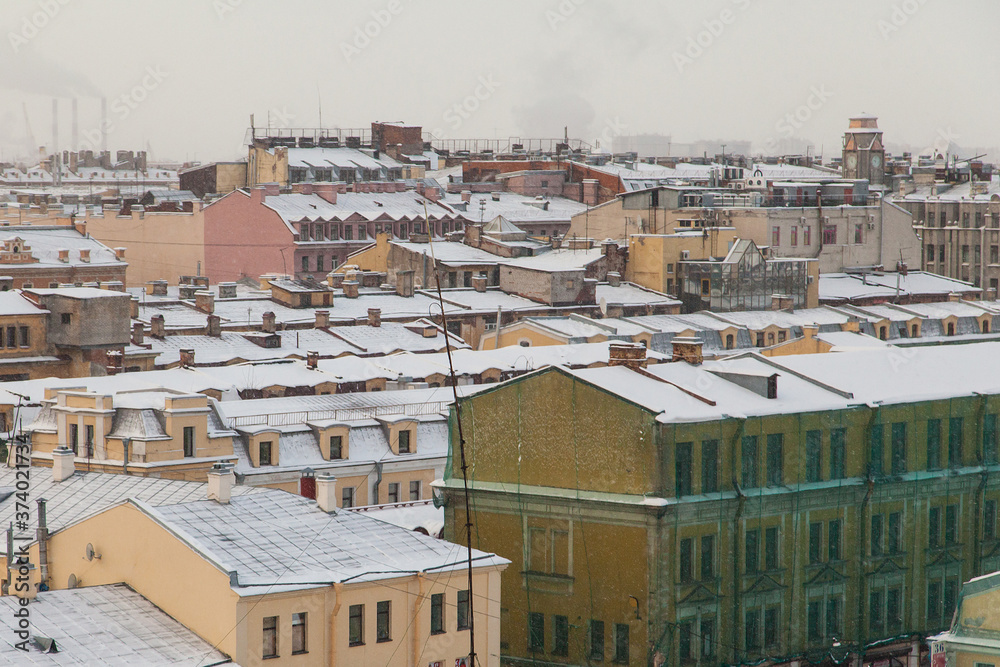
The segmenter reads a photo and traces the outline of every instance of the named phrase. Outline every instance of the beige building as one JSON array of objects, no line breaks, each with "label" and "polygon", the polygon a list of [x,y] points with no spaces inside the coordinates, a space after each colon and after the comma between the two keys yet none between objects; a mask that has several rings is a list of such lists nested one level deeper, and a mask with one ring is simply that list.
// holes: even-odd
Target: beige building
[{"label": "beige building", "polygon": [[928,638],[931,648],[931,667],[991,667],[1000,662],[1000,572],[994,572],[972,579],[964,584],[959,595],[957,608],[948,631]]},{"label": "beige building", "polygon": [[240,665],[395,665],[454,664],[469,653],[471,626],[475,628],[477,664],[499,667],[500,575],[509,561],[473,549],[473,571],[470,591],[464,548],[352,512],[335,510],[332,477],[317,478],[317,501],[274,490],[230,498],[233,473],[224,466],[209,473],[208,500],[155,507],[141,500],[125,500],[47,535],[29,546],[30,598],[42,582],[51,590],[124,583]]}]

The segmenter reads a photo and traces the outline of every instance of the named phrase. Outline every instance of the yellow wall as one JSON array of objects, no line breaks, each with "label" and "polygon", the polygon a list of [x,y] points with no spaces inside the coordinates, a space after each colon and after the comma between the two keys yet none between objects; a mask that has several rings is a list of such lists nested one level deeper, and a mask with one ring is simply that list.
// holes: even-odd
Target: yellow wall
[{"label": "yellow wall", "polygon": [[[523,322],[517,322],[500,329],[500,347],[514,346],[519,345],[522,340],[530,341],[529,347],[566,344],[569,339],[542,331]],[[492,332],[480,340],[480,350],[496,349],[496,332]]]},{"label": "yellow wall", "polygon": [[629,238],[629,261],[626,268],[626,280],[660,292],[675,294],[679,292],[678,275],[683,251],[688,251],[691,259],[706,259],[713,257],[725,256],[736,233],[732,228],[710,229],[708,235],[634,235]]}]

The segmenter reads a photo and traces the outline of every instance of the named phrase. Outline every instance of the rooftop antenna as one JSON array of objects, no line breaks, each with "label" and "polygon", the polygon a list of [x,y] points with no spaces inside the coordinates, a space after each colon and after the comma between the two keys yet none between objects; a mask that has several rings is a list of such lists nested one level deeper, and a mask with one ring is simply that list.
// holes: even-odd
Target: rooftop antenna
[{"label": "rooftop antenna", "polygon": [[[442,292],[440,282],[440,275],[437,269],[432,240],[432,235],[428,233],[428,243],[430,248],[438,300],[441,310],[442,329],[443,328],[456,417],[456,421],[459,440],[459,448],[464,491],[466,540],[467,554],[469,622],[469,667],[474,667],[476,663],[476,656],[474,638],[475,627],[474,614],[473,576],[471,539],[473,527],[469,496],[468,469],[465,452],[465,443],[462,424],[461,407],[458,401],[457,380],[452,357],[452,353]],[[428,218],[426,198],[423,203],[426,223]]]}]

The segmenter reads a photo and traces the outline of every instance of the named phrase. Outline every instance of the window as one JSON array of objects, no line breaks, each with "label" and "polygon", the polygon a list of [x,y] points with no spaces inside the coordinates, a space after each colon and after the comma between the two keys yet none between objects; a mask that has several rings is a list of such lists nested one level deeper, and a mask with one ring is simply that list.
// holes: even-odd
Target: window
[{"label": "window", "polygon": [[729,350],[734,349],[735,343],[734,336],[731,334],[727,334],[725,340],[725,347]]},{"label": "window", "polygon": [[444,593],[431,594],[431,634],[441,634],[446,632],[445,626],[444,609]]},{"label": "window", "polygon": [[806,432],[806,482],[817,482],[821,480],[822,458],[821,444],[822,445],[821,431],[817,430],[811,430]]},{"label": "window", "polygon": [[690,582],[693,578],[693,538],[684,538],[680,540],[679,559],[679,576],[682,583]]},{"label": "window", "polygon": [[927,453],[927,470],[933,470],[940,469],[941,465],[941,453],[940,449],[941,441],[941,419],[929,419],[927,422],[927,437],[926,441]]},{"label": "window", "polygon": [[807,608],[807,628],[808,640],[814,642],[822,639],[820,614],[821,610],[821,600],[809,600]]},{"label": "window", "polygon": [[377,603],[377,642],[386,642],[391,641],[391,635],[390,631],[391,625],[391,601],[381,601]]},{"label": "window", "polygon": [[792,225],[790,228],[790,246],[798,246],[798,226]]},{"label": "window", "polygon": [[710,493],[718,491],[718,440],[706,440],[701,443],[702,465],[701,470],[702,476],[701,493]]},{"label": "window", "polygon": [[292,655],[307,653],[307,613],[302,612],[300,613],[293,613],[292,618]]},{"label": "window", "polygon": [[997,502],[995,499],[986,499],[984,503],[983,518],[983,539],[987,541],[996,540]]},{"label": "window", "polygon": [[998,447],[997,414],[993,413],[984,415],[983,444],[983,459],[986,464],[996,464],[998,461]]},{"label": "window", "polygon": [[939,246],[938,261],[940,262],[944,262],[945,260],[945,245],[941,245]]},{"label": "window", "polygon": [[410,501],[417,501],[421,499],[421,480],[414,480],[409,482],[409,497]]},{"label": "window", "polygon": [[590,630],[590,651],[589,656],[591,660],[599,661],[604,659],[605,648],[604,647],[604,621],[591,620],[589,628]]},{"label": "window", "polygon": [[393,482],[388,484],[388,503],[398,503],[399,501],[400,484],[396,482]]},{"label": "window", "polygon": [[831,561],[836,561],[841,559],[841,520],[831,520],[828,524],[828,559]]},{"label": "window", "polygon": [[679,642],[678,642],[680,658],[685,660],[693,658],[691,641],[693,632],[692,625],[692,621],[684,621],[679,624]]},{"label": "window", "polygon": [[892,424],[891,431],[891,473],[894,475],[900,475],[906,472],[906,428],[907,424],[904,422],[897,422]]},{"label": "window", "polygon": [[935,251],[934,246],[927,246],[927,262],[933,262],[935,258]]},{"label": "window", "polygon": [[743,488],[754,488],[759,486],[757,466],[757,436],[744,436],[742,439],[742,484]]},{"label": "window", "polygon": [[715,575],[714,566],[714,535],[707,535],[701,537],[701,579],[705,581],[713,579]]},{"label": "window", "polygon": [[814,522],[809,524],[809,562],[813,564],[821,562],[822,525],[820,522]]},{"label": "window", "polygon": [[72,313],[61,313],[61,324],[66,325],[70,325],[72,320]]},{"label": "window", "polygon": [[941,512],[940,507],[930,507],[928,514],[928,547],[933,549],[940,546],[940,534]]},{"label": "window", "polygon": [[715,654],[715,643],[714,639],[715,633],[715,623],[714,619],[703,618],[700,625],[701,643],[701,656],[704,658],[712,658]]},{"label": "window", "polygon": [[17,330],[15,326],[10,326],[6,328],[7,336],[7,348],[17,348]]},{"label": "window", "polygon": [[530,612],[528,620],[528,650],[534,652],[539,652],[544,650],[544,615],[539,612]]},{"label": "window", "polygon": [[759,539],[760,535],[759,530],[747,530],[745,536],[745,572],[749,574],[756,573],[759,568]]},{"label": "window", "polygon": [[772,226],[771,239],[771,245],[775,247],[780,246],[780,231],[781,231],[779,226]]},{"label": "window", "polygon": [[886,596],[886,619],[888,631],[894,634],[898,634],[902,626],[902,617],[901,608],[902,592],[901,588],[896,587],[888,590]]},{"label": "window", "polygon": [[960,417],[951,417],[949,421],[948,463],[949,467],[958,467],[962,465],[962,439],[963,419]]},{"label": "window", "polygon": [[620,664],[629,664],[629,647],[630,649],[629,633],[630,627],[626,624],[615,624],[615,651],[614,662]]},{"label": "window", "polygon": [[811,245],[811,228],[808,226],[803,226],[803,245],[807,246]]},{"label": "window", "polygon": [[832,245],[837,243],[837,229],[836,225],[823,225],[823,241],[824,245]]},{"label": "window", "polygon": [[353,240],[353,225],[344,225],[344,240]]},{"label": "window", "polygon": [[767,437],[767,486],[774,487],[783,485],[783,434],[769,434]]},{"label": "window", "polygon": [[186,426],[183,430],[183,449],[184,457],[195,457],[195,441],[194,426]]},{"label": "window", "polygon": [[75,454],[79,454],[79,429],[78,424],[72,422],[69,426],[69,441],[70,439],[69,447]]},{"label": "window", "polygon": [[778,569],[778,527],[774,526],[765,529],[764,560],[764,567],[768,570],[774,570]]},{"label": "window", "polygon": [[859,223],[854,223],[854,244],[863,244],[863,225]]},{"label": "window", "polygon": [[710,289],[711,283],[709,279],[701,279],[701,295],[710,295]]},{"label": "window", "polygon": [[349,508],[354,507],[355,493],[355,487],[346,487],[342,489],[342,497],[341,508]]},{"label": "window", "polygon": [[457,630],[467,630],[470,626],[469,603],[469,590],[460,590],[457,594]]},{"label": "window", "polygon": [[398,448],[399,454],[406,454],[411,453],[410,444],[410,430],[401,430],[398,434]]},{"label": "window", "polygon": [[884,430],[882,424],[872,424],[870,434],[870,459],[869,467],[870,475],[874,477],[879,477],[883,475],[884,471]]},{"label": "window", "polygon": [[676,443],[675,478],[675,490],[678,497],[691,494],[692,490],[691,486],[692,482],[692,442]]},{"label": "window", "polygon": [[894,512],[889,514],[888,519],[888,525],[887,542],[886,547],[889,554],[896,554],[902,552],[902,535],[901,516],[899,512]]},{"label": "window", "polygon": [[841,632],[841,600],[838,598],[829,598],[826,603],[826,636],[831,637],[838,636]]},{"label": "window", "polygon": [[368,235],[367,226],[363,224],[359,224],[357,227],[358,236],[358,240],[362,240],[367,239]]},{"label": "window", "polygon": [[263,645],[262,658],[271,658],[278,657],[278,644],[277,627],[278,617],[275,616],[263,617]]},{"label": "window", "polygon": [[343,437],[339,434],[334,436],[330,436],[329,440],[330,448],[330,459],[333,460],[342,458],[342,451]]},{"label": "window", "polygon": [[760,643],[759,639],[760,633],[760,610],[754,609],[752,610],[747,610],[745,614],[745,647],[748,652],[757,652],[760,648]]},{"label": "window", "polygon": [[764,645],[768,648],[773,648],[777,646],[779,642],[779,634],[778,630],[779,616],[779,610],[776,606],[765,609],[764,616]]},{"label": "window", "polygon": [[30,332],[29,327],[25,326],[20,326],[19,329],[20,343],[20,347],[25,348],[30,347]]},{"label": "window", "polygon": [[364,644],[364,633],[363,629],[364,623],[364,605],[351,605],[349,609],[349,646],[356,646]]},{"label": "window", "polygon": [[309,271],[309,256],[301,256],[301,269],[304,273]]},{"label": "window", "polygon": [[94,437],[94,425],[88,424],[85,427],[85,453],[88,458],[93,455]]},{"label": "window", "polygon": [[842,428],[831,429],[830,440],[830,479],[843,479],[845,476],[844,459],[845,455],[845,437],[846,431]]},{"label": "window", "polygon": [[928,584],[927,603],[927,619],[929,624],[937,625],[940,621],[942,615],[941,604],[941,583],[938,581],[933,581]]},{"label": "window", "polygon": [[568,656],[569,632],[568,616],[556,615],[553,618],[553,643],[552,654],[559,656]]},{"label": "window", "polygon": [[958,544],[958,505],[946,505],[945,510],[944,541],[947,546]]},{"label": "window", "polygon": [[870,555],[875,557],[883,555],[883,537],[884,517],[880,514],[873,514],[871,518],[870,543]]},{"label": "window", "polygon": [[261,441],[259,444],[259,465],[272,465],[272,441]]}]

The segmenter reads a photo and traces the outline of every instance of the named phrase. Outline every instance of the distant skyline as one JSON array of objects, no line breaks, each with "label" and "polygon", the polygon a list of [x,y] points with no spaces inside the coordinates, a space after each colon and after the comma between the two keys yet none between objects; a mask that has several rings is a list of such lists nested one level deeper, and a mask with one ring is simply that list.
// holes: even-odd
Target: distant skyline
[{"label": "distant skyline", "polygon": [[108,98],[109,149],[151,149],[153,159],[204,162],[244,157],[242,144],[251,113],[259,125],[318,126],[335,127],[368,127],[372,120],[403,121],[450,138],[556,137],[564,133],[609,147],[615,134],[660,133],[680,142],[720,139],[752,141],[755,153],[790,139],[807,141],[835,156],[849,117],[864,112],[877,115],[887,143],[918,150],[955,144],[970,152],[1000,145],[1000,129],[990,122],[1000,91],[982,84],[1000,57],[988,40],[1000,19],[1000,4],[977,0],[956,4],[930,0],[807,2],[788,0],[726,0],[699,2],[564,0],[331,2],[324,0],[174,0],[158,3],[123,0],[4,0],[0,15],[0,162],[37,155],[38,146],[52,147],[52,97],[60,98],[59,148],[71,147],[70,98],[78,97],[80,140],[100,147],[100,97]]}]

